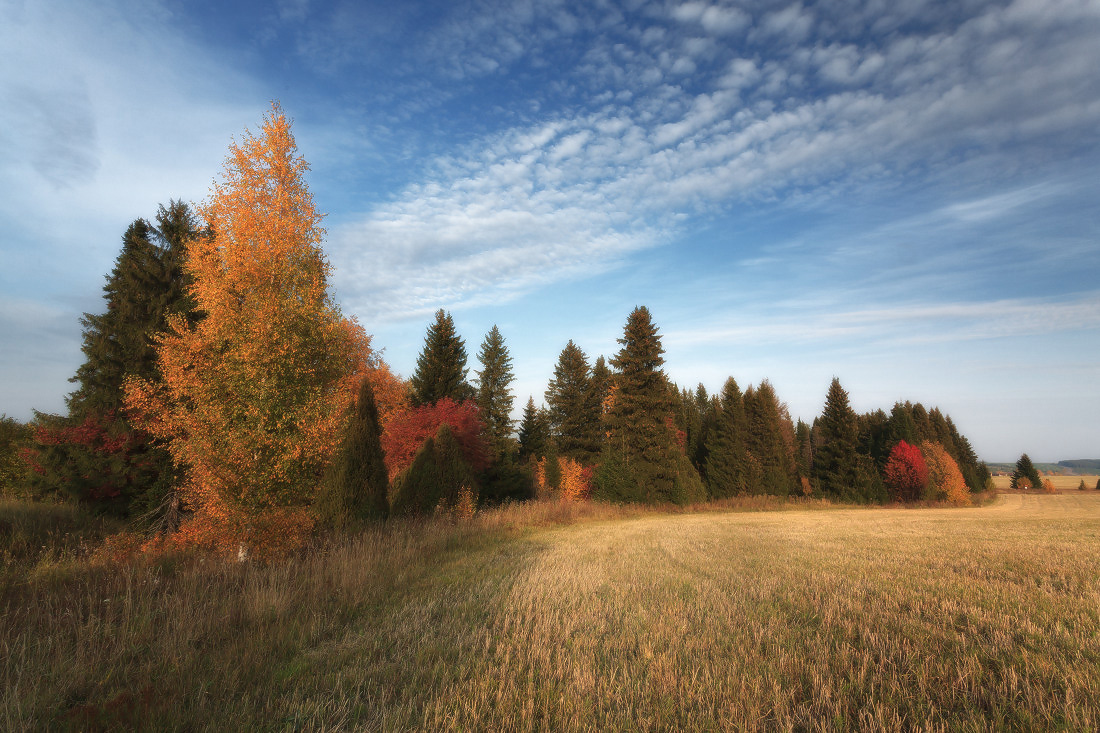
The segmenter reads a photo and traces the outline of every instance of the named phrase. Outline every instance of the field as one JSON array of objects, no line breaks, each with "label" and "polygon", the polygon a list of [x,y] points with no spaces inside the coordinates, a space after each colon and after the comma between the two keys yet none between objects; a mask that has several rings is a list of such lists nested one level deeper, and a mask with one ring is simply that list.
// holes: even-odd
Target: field
[{"label": "field", "polygon": [[969,509],[841,508],[818,504],[733,506],[725,511],[670,513],[585,506],[534,505],[488,513],[469,523],[396,524],[317,549],[302,560],[268,568],[173,559],[119,569],[95,566],[74,554],[28,560],[5,576],[0,642],[4,658],[0,728],[38,728],[482,730],[1096,730],[1100,721],[1100,493],[1068,492],[1058,495],[1006,494],[989,506]]},{"label": "field", "polygon": [[[1097,481],[1100,476],[1094,475],[1058,475],[1048,476],[1044,475],[1041,477],[1045,480],[1049,479],[1057,490],[1077,490],[1083,479],[1088,489],[1095,489],[1097,485]],[[1010,488],[1011,484],[1011,475],[1000,475],[993,477],[994,487],[1000,490],[1006,490]]]}]

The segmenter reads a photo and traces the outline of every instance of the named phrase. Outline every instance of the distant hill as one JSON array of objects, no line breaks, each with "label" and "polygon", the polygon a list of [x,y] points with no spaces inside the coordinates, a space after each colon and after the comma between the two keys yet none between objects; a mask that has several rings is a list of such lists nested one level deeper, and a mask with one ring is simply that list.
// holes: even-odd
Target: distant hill
[{"label": "distant hill", "polygon": [[[1095,474],[1100,473],[1100,459],[1079,459],[1061,461],[1057,463],[1034,462],[1033,464],[1037,470],[1044,474],[1054,473],[1077,474]],[[987,463],[987,467],[993,474],[1002,473],[1011,474],[1015,469],[1015,463]]]},{"label": "distant hill", "polygon": [[1069,469],[1077,473],[1096,473],[1100,472],[1100,459],[1078,459],[1076,460],[1069,460],[1059,461],[1058,465]]}]

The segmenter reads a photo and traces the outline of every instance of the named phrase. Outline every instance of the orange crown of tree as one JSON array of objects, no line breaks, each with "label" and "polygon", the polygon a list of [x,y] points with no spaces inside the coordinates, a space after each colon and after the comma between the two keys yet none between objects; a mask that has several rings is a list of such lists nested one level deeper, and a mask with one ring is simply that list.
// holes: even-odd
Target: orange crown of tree
[{"label": "orange crown of tree", "polygon": [[177,464],[187,469],[187,480],[181,491],[186,504],[200,512],[249,516],[308,506],[330,456],[361,378],[386,368],[371,350],[369,337],[354,319],[345,319],[326,289],[330,267],[319,247],[325,232],[304,178],[310,166],[298,153],[289,123],[276,102],[258,132],[230,145],[222,182],[215,182],[209,199],[197,209],[212,232],[191,244],[185,269],[193,277],[192,295],[204,317],[194,328],[178,317],[159,341],[160,386],[133,380],[128,386],[128,407],[146,429],[166,441]]}]

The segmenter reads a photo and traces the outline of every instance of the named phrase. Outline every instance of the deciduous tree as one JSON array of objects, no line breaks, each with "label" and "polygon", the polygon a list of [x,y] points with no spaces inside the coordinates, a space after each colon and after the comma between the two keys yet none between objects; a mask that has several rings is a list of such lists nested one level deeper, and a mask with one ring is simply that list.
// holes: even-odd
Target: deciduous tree
[{"label": "deciduous tree", "polygon": [[489,465],[489,452],[484,433],[484,425],[476,405],[470,401],[458,403],[446,396],[432,405],[409,408],[393,416],[382,434],[382,446],[385,453],[389,477],[391,482],[412,463],[423,442],[437,434],[440,426],[447,425],[453,438],[461,448],[466,462],[474,471],[481,471]]},{"label": "deciduous tree", "polygon": [[961,507],[971,504],[968,488],[956,462],[939,442],[932,441],[921,442],[920,449],[928,469],[927,497],[935,501],[944,501]]},{"label": "deciduous tree", "polygon": [[447,423],[440,425],[435,435],[421,444],[411,464],[396,480],[394,490],[393,513],[398,516],[416,516],[428,514],[438,510],[451,512],[462,508],[463,504],[476,504],[477,488],[473,468],[465,461],[463,449]]},{"label": "deciduous tree", "polygon": [[359,384],[377,357],[372,354],[368,337],[357,323],[343,317],[328,291],[329,266],[321,249],[323,228],[304,178],[309,165],[298,153],[289,122],[275,103],[258,131],[231,145],[222,176],[199,211],[213,235],[192,242],[184,268],[193,281],[190,292],[205,317],[195,325],[179,314],[169,317],[169,332],[158,340],[158,364],[164,384],[141,380],[128,381],[127,404],[145,430],[166,441],[176,462],[188,470],[184,496],[186,504],[206,519],[193,527],[235,536],[214,544],[231,547],[236,542],[258,547],[264,532],[282,532],[288,537],[301,537],[322,473],[328,464]]},{"label": "deciduous tree", "polygon": [[884,474],[887,486],[891,489],[895,501],[904,502],[913,502],[921,499],[929,478],[928,469],[922,453],[918,447],[901,440],[892,448],[884,470]]}]

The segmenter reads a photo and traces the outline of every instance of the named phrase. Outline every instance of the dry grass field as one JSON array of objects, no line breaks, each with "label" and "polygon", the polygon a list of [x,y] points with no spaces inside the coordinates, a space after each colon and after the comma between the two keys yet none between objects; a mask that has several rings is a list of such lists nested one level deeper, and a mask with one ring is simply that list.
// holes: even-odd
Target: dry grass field
[{"label": "dry grass field", "polygon": [[[1097,481],[1100,477],[1096,475],[1062,475],[1048,476],[1044,475],[1043,479],[1049,479],[1057,490],[1077,490],[1083,479],[1088,489],[1095,489],[1097,485]],[[1005,475],[993,476],[994,487],[999,490],[1008,490],[1011,486],[1011,476]]]},{"label": "dry grass field", "polygon": [[1057,494],[1002,495],[990,506],[969,509],[797,507],[771,511],[686,513],[538,507],[491,512],[468,524],[395,525],[319,549],[303,560],[275,567],[209,565],[183,560],[113,570],[57,559],[27,568],[25,580],[4,586],[0,647],[4,656],[0,728],[94,728],[326,730],[1100,730],[1100,493]]}]

